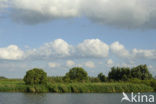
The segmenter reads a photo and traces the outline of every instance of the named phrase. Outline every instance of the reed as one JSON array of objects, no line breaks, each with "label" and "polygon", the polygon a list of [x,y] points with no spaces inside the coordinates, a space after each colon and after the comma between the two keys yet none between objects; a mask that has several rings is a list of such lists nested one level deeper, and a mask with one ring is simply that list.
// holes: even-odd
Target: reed
[{"label": "reed", "polygon": [[152,85],[142,83],[122,82],[110,82],[104,83],[100,82],[94,83],[87,82],[83,83],[73,82],[75,83],[52,83],[50,82],[46,85],[24,85],[26,84],[22,81],[24,80],[14,79],[3,79],[5,80],[0,80],[0,92],[30,92],[41,93],[45,92],[60,93],[107,93],[124,92],[150,92],[154,91],[156,87],[156,82],[150,83]]}]

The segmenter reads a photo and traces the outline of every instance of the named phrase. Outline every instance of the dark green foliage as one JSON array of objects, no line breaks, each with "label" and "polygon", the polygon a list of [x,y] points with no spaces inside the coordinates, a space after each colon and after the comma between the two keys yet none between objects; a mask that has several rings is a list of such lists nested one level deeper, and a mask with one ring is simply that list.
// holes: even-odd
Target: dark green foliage
[{"label": "dark green foliage", "polygon": [[37,93],[42,93],[49,92],[48,87],[44,85],[29,85],[28,87],[27,85],[26,92]]},{"label": "dark green foliage", "polygon": [[143,80],[151,79],[152,77],[152,75],[150,74],[146,65],[140,65],[131,69],[131,74],[133,78],[137,78]]},{"label": "dark green foliage", "polygon": [[151,87],[153,87],[156,92],[156,80],[152,80],[151,83]]},{"label": "dark green foliage", "polygon": [[106,77],[103,73],[99,73],[98,75],[98,79],[102,82],[106,82],[107,78]]},{"label": "dark green foliage", "polygon": [[[25,74],[24,80],[18,79],[9,79],[1,78],[0,81],[0,91],[15,92],[31,92],[35,93],[46,92],[67,93],[95,93],[116,92],[148,92],[156,90],[156,81],[149,72],[146,65],[139,65],[139,66],[132,68],[133,69],[122,67],[113,67],[109,73],[107,78],[103,73],[99,73],[97,77],[88,77],[87,73],[83,68],[77,67],[72,68],[64,77],[62,76],[48,77],[47,79],[47,74],[41,69],[35,68],[31,70],[27,71],[26,76]],[[81,83],[81,82],[85,82],[86,83]],[[101,82],[105,82],[106,83],[101,83]]]},{"label": "dark green foliage", "polygon": [[47,82],[47,76],[46,71],[45,73],[42,69],[34,68],[34,69],[27,71],[25,76],[24,77],[24,82],[29,85],[40,84],[46,84]]},{"label": "dark green foliage", "polygon": [[63,77],[61,76],[56,76],[54,77],[53,75],[52,77],[48,77],[48,82],[53,83],[64,83]]},{"label": "dark green foliage", "polygon": [[109,80],[122,81],[127,81],[132,78],[137,78],[141,80],[145,80],[152,79],[152,76],[148,70],[147,66],[145,65],[139,65],[139,66],[132,68],[133,69],[122,67],[112,67],[111,70],[108,75]]},{"label": "dark green foliage", "polygon": [[123,80],[121,81],[126,81],[131,78],[131,73],[130,68],[122,67],[123,68],[117,67],[112,67],[111,70],[108,75],[109,80],[114,80],[118,81]]},{"label": "dark green foliage", "polygon": [[72,83],[49,83],[45,85],[25,85],[24,82],[25,81],[13,79],[6,79],[4,80],[0,80],[0,91],[7,92],[31,92],[36,93],[47,92],[64,93],[98,93],[115,92],[149,92],[154,91],[154,90],[156,87],[156,80],[143,80],[135,79],[131,80],[128,82],[118,82],[100,83],[78,83],[80,82]]},{"label": "dark green foliage", "polygon": [[83,82],[87,80],[88,78],[88,74],[87,73],[83,68],[79,67],[75,67],[71,69],[70,70],[68,73],[67,72],[64,78],[65,81],[70,81],[68,80],[74,81]]},{"label": "dark green foliage", "polygon": [[143,84],[139,84],[125,83],[82,83],[84,84],[80,83],[73,83],[63,84],[57,83],[59,84],[50,84],[48,87],[50,92],[61,93],[66,93],[64,92],[73,93],[104,93],[119,92],[146,92],[153,91],[153,88],[149,86]]},{"label": "dark green foliage", "polygon": [[8,79],[6,77],[2,76],[0,76],[0,79]]},{"label": "dark green foliage", "polygon": [[95,77],[88,77],[88,82],[92,82],[91,83],[95,82],[96,83],[97,82],[101,82],[99,78]]}]

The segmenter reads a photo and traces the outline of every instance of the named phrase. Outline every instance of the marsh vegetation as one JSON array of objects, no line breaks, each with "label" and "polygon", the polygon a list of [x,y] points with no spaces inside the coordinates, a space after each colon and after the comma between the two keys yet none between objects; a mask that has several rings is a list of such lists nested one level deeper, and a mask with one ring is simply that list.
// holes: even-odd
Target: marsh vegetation
[{"label": "marsh vegetation", "polygon": [[4,77],[0,77],[0,91],[3,92],[32,92],[36,93],[43,92],[67,93],[103,93],[108,92],[106,93],[119,92],[151,92],[156,91],[156,81],[152,76],[152,75],[148,70],[147,66],[145,65],[140,65],[138,66],[133,68],[123,67],[112,67],[110,72],[109,72],[107,76],[102,73],[98,73],[97,77],[92,77],[88,76],[88,74],[83,68],[77,67],[71,68],[65,75],[65,76],[55,76],[48,77],[46,72],[42,69],[35,68],[30,70],[26,72],[26,74],[23,79],[8,79]]}]

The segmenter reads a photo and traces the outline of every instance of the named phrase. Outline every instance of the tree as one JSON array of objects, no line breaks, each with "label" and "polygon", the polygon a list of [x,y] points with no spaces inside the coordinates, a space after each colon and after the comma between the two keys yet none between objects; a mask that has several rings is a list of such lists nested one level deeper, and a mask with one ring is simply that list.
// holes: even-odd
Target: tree
[{"label": "tree", "polygon": [[26,72],[26,75],[24,77],[24,81],[25,83],[30,85],[39,84],[46,84],[47,82],[47,73],[42,70],[44,69],[35,68],[33,69],[32,69]]},{"label": "tree", "polygon": [[100,73],[99,72],[98,77],[101,82],[106,82],[106,78],[107,79],[105,75],[102,74],[104,73]]},{"label": "tree", "polygon": [[142,80],[151,79],[152,78],[152,74],[149,73],[151,72],[149,72],[146,64],[144,65],[138,65],[138,66],[131,69],[131,74],[133,78],[137,78]]},{"label": "tree", "polygon": [[65,79],[75,81],[82,81],[80,82],[84,81],[88,79],[88,74],[87,73],[83,68],[79,67],[75,67],[71,69],[70,70],[67,74],[66,72]]},{"label": "tree", "polygon": [[6,77],[2,76],[0,76],[0,79],[8,79]]},{"label": "tree", "polygon": [[113,80],[120,81],[121,80],[126,81],[131,78],[131,73],[130,68],[126,67],[112,67],[111,70],[108,75],[109,80]]}]

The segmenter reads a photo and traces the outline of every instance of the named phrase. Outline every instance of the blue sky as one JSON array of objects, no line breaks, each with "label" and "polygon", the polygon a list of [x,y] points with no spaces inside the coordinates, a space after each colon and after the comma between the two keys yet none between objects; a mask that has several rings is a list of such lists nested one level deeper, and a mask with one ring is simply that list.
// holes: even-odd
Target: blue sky
[{"label": "blue sky", "polygon": [[[127,0],[116,7],[116,3],[120,3],[122,0],[111,1],[103,0],[99,1],[93,0],[89,4],[88,0],[80,3],[76,2],[76,0],[72,1],[77,6],[72,6],[71,0],[66,0],[66,2],[62,2],[61,0],[45,0],[45,3],[41,0],[33,6],[33,1],[29,0],[26,3],[26,0],[12,0],[9,5],[9,0],[0,0],[0,22],[0,76],[5,76],[11,78],[22,78],[27,70],[36,67],[43,68],[47,72],[49,76],[56,75],[64,75],[71,67],[78,66],[84,67],[91,76],[95,76],[102,71],[105,74],[107,74],[112,66],[124,66],[133,67],[140,64],[147,64],[151,72],[155,75],[156,50],[156,31],[155,24],[156,16],[149,13],[156,13],[151,10],[156,10],[154,3],[156,2],[152,0],[150,1],[145,0],[138,5],[136,5],[140,0],[129,1]],[[95,3],[100,6],[91,8],[91,7]],[[103,7],[103,5],[111,5],[109,6]],[[45,9],[48,11],[44,10],[45,7],[50,7]],[[64,6],[60,8],[60,4]],[[54,7],[57,8],[56,10],[52,8]],[[56,2],[53,1],[58,1],[58,5]],[[45,4],[49,2],[49,5]],[[123,6],[127,5],[128,7]]]},{"label": "blue sky", "polygon": [[52,21],[40,24],[32,25],[30,25],[18,24],[7,19],[1,21],[0,31],[1,33],[0,37],[1,35],[0,41],[2,42],[0,46],[6,46],[11,44],[15,44],[20,45],[22,49],[24,47],[23,46],[27,45],[31,47],[38,47],[43,44],[59,38],[61,38],[65,40],[74,45],[86,39],[97,38],[107,43],[108,44],[110,44],[115,41],[119,41],[125,45],[130,49],[134,48],[149,49],[155,49],[156,47],[155,35],[156,31],[155,29],[145,30],[147,29],[124,29],[116,28],[108,26],[95,23],[92,22],[85,18],[77,18],[75,19],[64,19]]}]

